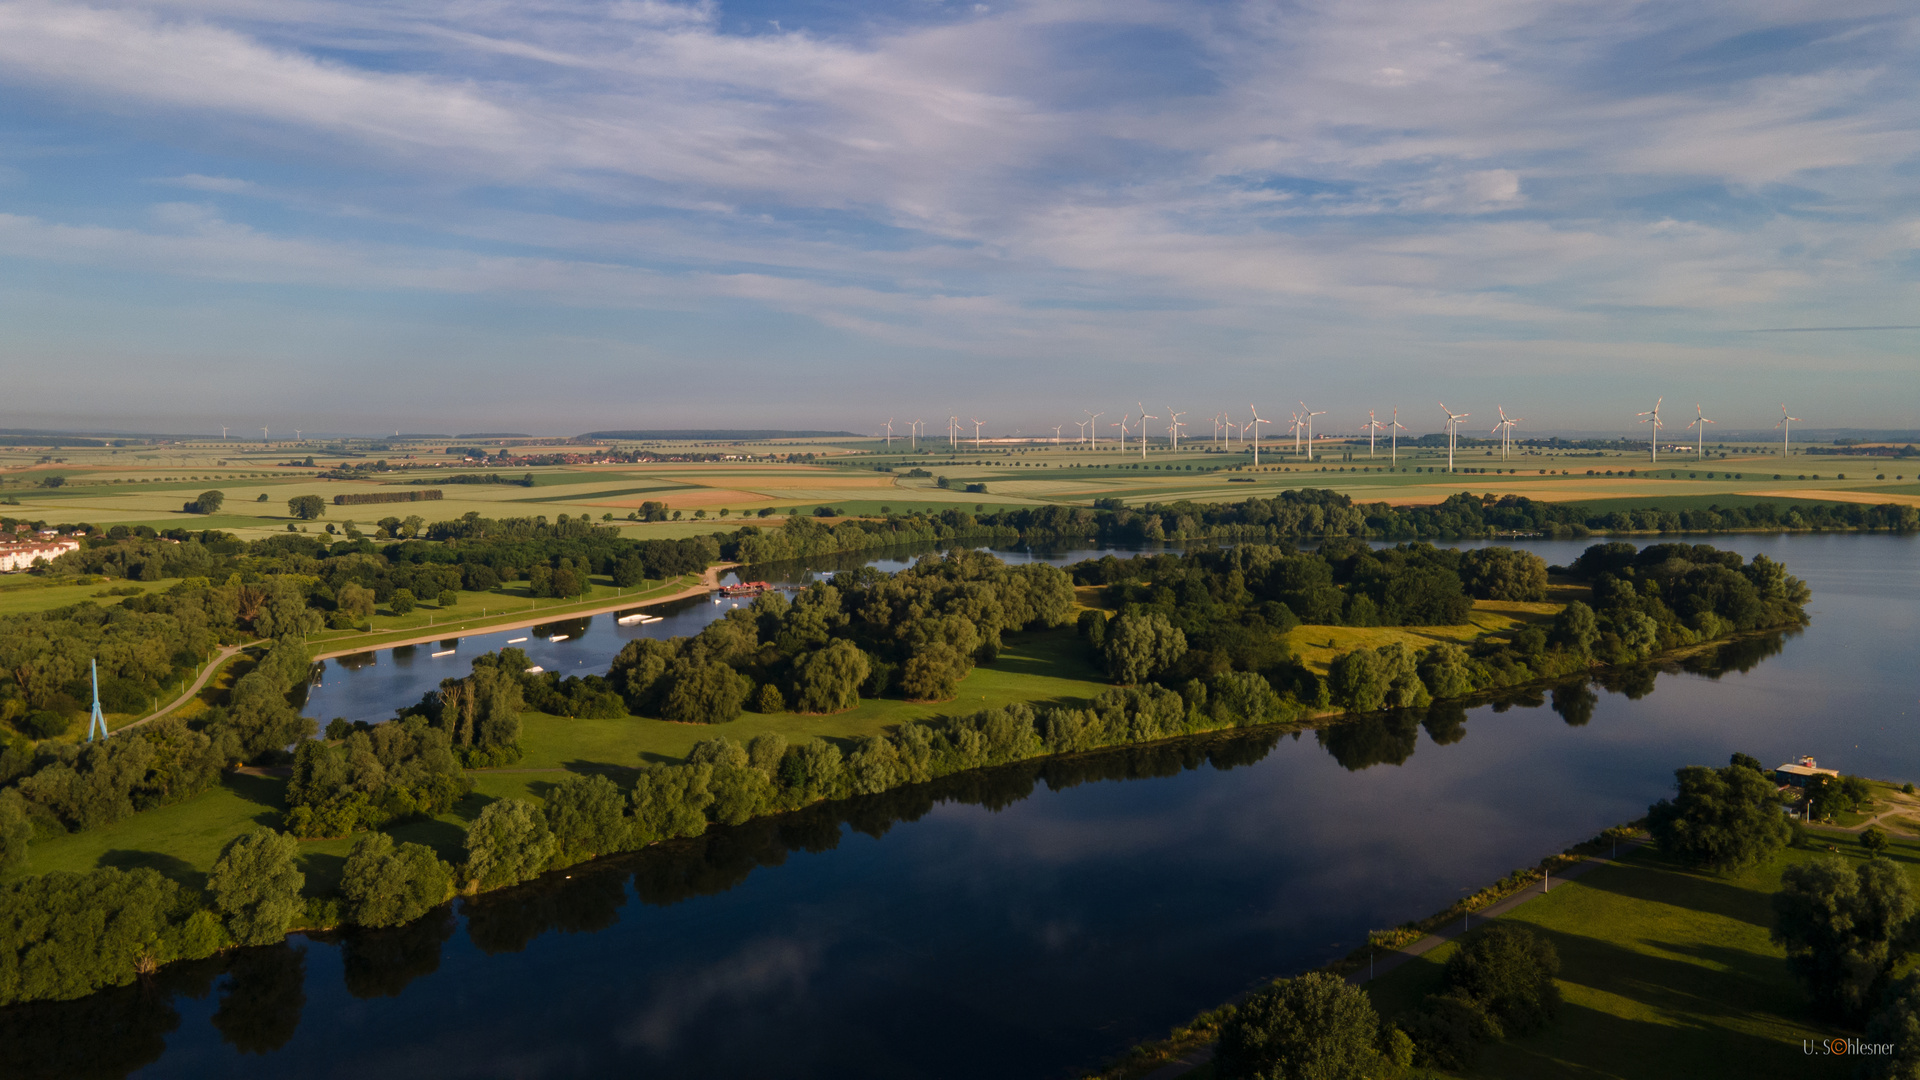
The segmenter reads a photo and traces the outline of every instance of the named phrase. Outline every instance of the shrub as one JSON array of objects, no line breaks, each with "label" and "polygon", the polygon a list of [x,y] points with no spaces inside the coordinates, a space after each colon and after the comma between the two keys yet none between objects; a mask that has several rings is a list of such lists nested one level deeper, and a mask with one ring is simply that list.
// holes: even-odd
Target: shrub
[{"label": "shrub", "polygon": [[631,827],[625,815],[625,798],[606,776],[568,777],[547,796],[544,808],[545,819],[554,837],[556,863],[568,865],[586,858],[627,850],[631,845]]},{"label": "shrub", "polygon": [[350,923],[370,927],[392,926],[415,920],[445,901],[452,894],[452,878],[449,867],[424,845],[413,843],[395,845],[390,835],[375,832],[364,835],[355,843],[345,863],[342,883],[343,917]]},{"label": "shrub", "polygon": [[1524,1035],[1540,1030],[1556,1016],[1562,999],[1554,980],[1560,964],[1553,946],[1529,930],[1504,923],[1494,923],[1448,958],[1444,975],[1447,990],[1479,1001],[1508,1035]]},{"label": "shrub", "polygon": [[1857,1019],[1876,998],[1892,968],[1911,946],[1907,931],[1917,907],[1906,875],[1892,861],[1877,857],[1852,869],[1841,859],[1829,858],[1790,866],[1782,874],[1782,890],[1773,897],[1775,919],[1772,939],[1786,948],[1789,965],[1822,1012],[1844,1019]]},{"label": "shrub", "polygon": [[305,876],[293,864],[298,845],[293,837],[260,827],[231,841],[213,866],[206,884],[231,936],[239,945],[268,945],[280,940],[305,907],[301,894]]},{"label": "shrub", "polygon": [[1221,1026],[1214,1067],[1222,1080],[1262,1080],[1286,1077],[1357,1077],[1377,1075],[1385,1064],[1379,1019],[1365,992],[1330,973],[1317,972],[1279,981],[1240,1004]]},{"label": "shrub", "polygon": [[1661,849],[1688,863],[1724,871],[1755,863],[1778,853],[1792,837],[1791,826],[1778,805],[1775,786],[1756,770],[1739,763],[1716,770],[1702,766],[1689,766],[1676,770],[1677,794],[1673,800],[1664,799],[1649,808],[1647,827]]},{"label": "shrub", "polygon": [[466,875],[484,888],[516,884],[535,877],[546,869],[555,851],[555,839],[544,816],[528,801],[517,799],[500,799],[485,805],[468,830],[466,840]]}]

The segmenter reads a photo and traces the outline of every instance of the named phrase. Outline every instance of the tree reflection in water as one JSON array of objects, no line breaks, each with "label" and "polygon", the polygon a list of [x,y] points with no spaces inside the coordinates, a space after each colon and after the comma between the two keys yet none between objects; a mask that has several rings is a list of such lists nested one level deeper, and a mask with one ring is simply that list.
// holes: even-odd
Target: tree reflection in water
[{"label": "tree reflection in water", "polygon": [[267,1054],[285,1045],[296,1031],[306,999],[304,990],[306,947],[293,945],[290,938],[272,946],[236,949],[229,955],[218,1008],[211,1019],[225,1041],[242,1053]]},{"label": "tree reflection in water", "polygon": [[[616,925],[632,884],[634,896],[648,905],[670,905],[735,888],[761,867],[779,866],[790,853],[834,850],[848,830],[879,838],[898,823],[917,821],[945,802],[1001,809],[1030,797],[1041,784],[1054,791],[1095,782],[1165,777],[1207,766],[1223,770],[1261,761],[1286,733],[1250,729],[979,770],[881,794],[828,803],[570,868],[521,886],[459,902],[471,943],[487,955],[521,951],[544,932],[591,933]],[[181,1018],[172,1003],[176,994],[203,1000],[219,981],[221,998],[211,1020],[224,1039],[242,1053],[267,1054],[286,1046],[299,1026],[305,1001],[306,947],[290,941],[275,946],[239,950],[206,961],[168,966],[151,979],[70,1001],[0,1008],[0,1046],[6,1050],[9,1078],[120,1078],[160,1059]],[[1686,672],[1712,678],[1749,669],[1782,649],[1787,632],[1737,640],[1684,659],[1611,671],[1557,685],[1358,718],[1316,730],[1316,740],[1348,771],[1405,762],[1413,755],[1422,726],[1436,746],[1454,745],[1466,737],[1469,706],[1552,708],[1570,727],[1589,723],[1599,699],[1592,686],[1638,699],[1651,691],[1659,674]],[[443,947],[457,928],[453,904],[405,927],[308,935],[317,942],[339,944],[347,990],[358,999],[397,996],[414,980],[439,970]]]}]

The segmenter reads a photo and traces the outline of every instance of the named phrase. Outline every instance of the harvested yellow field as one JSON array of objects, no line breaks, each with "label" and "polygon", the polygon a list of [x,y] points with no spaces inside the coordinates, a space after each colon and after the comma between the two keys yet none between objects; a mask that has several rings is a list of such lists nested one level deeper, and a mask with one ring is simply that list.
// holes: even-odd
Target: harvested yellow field
[{"label": "harvested yellow field", "polygon": [[1331,660],[1359,648],[1376,648],[1398,641],[1417,651],[1442,642],[1466,643],[1490,635],[1507,633],[1530,622],[1549,621],[1562,605],[1558,603],[1525,603],[1490,601],[1476,601],[1468,623],[1456,626],[1407,628],[1403,627],[1345,627],[1305,625],[1296,628],[1286,636],[1299,661],[1320,675],[1326,675]]}]

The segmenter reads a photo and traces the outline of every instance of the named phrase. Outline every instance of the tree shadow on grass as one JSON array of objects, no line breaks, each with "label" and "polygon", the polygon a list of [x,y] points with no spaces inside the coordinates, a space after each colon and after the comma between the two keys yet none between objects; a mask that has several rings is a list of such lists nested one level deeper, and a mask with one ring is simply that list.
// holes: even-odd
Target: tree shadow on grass
[{"label": "tree shadow on grass", "polygon": [[[575,759],[561,763],[561,767],[569,773],[581,775],[603,774],[617,783],[630,782],[632,774],[638,771],[638,766],[596,761]],[[671,760],[658,755],[643,755],[642,757],[660,757],[663,762]]]},{"label": "tree shadow on grass", "polygon": [[206,874],[175,855],[146,850],[112,849],[103,853],[97,861],[97,865],[125,870],[140,868],[152,868],[171,880],[194,889],[204,888]]},{"label": "tree shadow on grass", "polygon": [[1580,877],[1581,886],[1643,902],[1674,906],[1739,921],[1769,931],[1774,924],[1769,892],[1753,890],[1703,873],[1688,871],[1644,854],[1618,866],[1600,867]]},{"label": "tree shadow on grass", "polygon": [[288,806],[285,798],[287,782],[284,778],[253,775],[245,773],[228,773],[223,779],[223,785],[245,800],[263,808],[268,814],[255,816],[253,820],[258,823],[277,827]]},{"label": "tree shadow on grass", "polygon": [[1564,1004],[1557,1019],[1539,1034],[1486,1046],[1472,1075],[1484,1077],[1523,1077],[1532,1080],[1596,1080],[1629,1077],[1807,1076],[1840,1078],[1852,1075],[1846,1058],[1808,1059],[1798,1044],[1765,1038],[1714,1024],[1703,1024],[1683,1017],[1649,1021],[1630,1019],[1583,1006]]},{"label": "tree shadow on grass", "polygon": [[327,896],[337,892],[344,873],[345,855],[314,851],[302,851],[297,857],[297,866],[305,876],[304,894],[308,896]]}]

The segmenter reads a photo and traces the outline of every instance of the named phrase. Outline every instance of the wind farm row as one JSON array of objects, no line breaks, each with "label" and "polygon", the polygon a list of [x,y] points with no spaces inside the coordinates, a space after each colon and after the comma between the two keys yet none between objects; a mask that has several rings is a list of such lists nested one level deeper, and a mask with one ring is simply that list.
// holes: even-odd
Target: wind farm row
[{"label": "wind farm row", "polygon": [[[1194,427],[1181,419],[1190,413],[1166,406],[1163,414],[1149,414],[1141,401],[1135,408],[1103,426],[1117,430],[1114,440],[1122,454],[1127,452],[1130,434],[1144,460],[1153,441],[1148,421],[1166,420],[1165,437],[1159,444],[1170,452],[1179,452],[1181,435]],[[1252,463],[1258,466],[1263,445],[1271,454],[1286,444],[1270,440],[1262,444],[1260,426],[1276,423],[1260,416],[1255,405],[1249,402],[1246,422],[1237,424],[1229,410],[1211,416],[1212,434],[1207,448],[1221,452],[1234,452],[1237,438],[1240,452],[1252,454]],[[1398,463],[1400,432],[1411,430],[1400,421],[1400,408],[1393,406],[1387,423],[1380,421],[1377,410],[1369,410],[1356,435],[1350,432],[1322,432],[1321,440],[1367,439],[1368,459],[1376,459],[1381,432],[1387,432],[1389,463]],[[966,441],[965,424],[973,426],[971,441],[975,450],[993,444],[1047,442],[1044,435],[983,436],[987,420],[950,415],[946,419],[946,439],[949,450],[959,450]],[[1083,409],[1085,418],[1053,426],[1051,444],[1101,449],[1101,422],[1108,412]],[[1297,411],[1290,412],[1285,436],[1293,441],[1293,455],[1312,463],[1316,445],[1314,418],[1328,415],[1328,410],[1314,410],[1302,400]],[[1519,444],[1514,433],[1525,418],[1507,415],[1503,406],[1495,405],[1498,420],[1488,432],[1490,438],[1498,438],[1501,461],[1507,461]],[[896,418],[888,417],[877,432],[890,452],[898,436],[917,452],[927,433],[925,419],[907,420],[907,435],[896,436]],[[1470,412],[1455,413],[1442,402],[1436,402],[1443,414],[1448,473],[1453,471],[1462,422],[1472,417]],[[1640,424],[1648,425],[1648,460],[1657,463],[1661,449],[1660,432],[1665,426],[1661,417],[1662,395],[1651,410],[1635,414]],[[1705,428],[1719,422],[1705,417],[1701,405],[1696,402],[1696,416],[1685,428],[1692,431],[1696,460],[1706,459]],[[1781,405],[1781,419],[1773,426],[1782,433],[1781,457],[1791,456],[1791,423],[1802,422]],[[1062,434],[1070,426],[1078,433],[1069,441]],[[1190,447],[1196,437],[1188,434]]]}]

